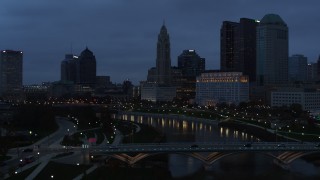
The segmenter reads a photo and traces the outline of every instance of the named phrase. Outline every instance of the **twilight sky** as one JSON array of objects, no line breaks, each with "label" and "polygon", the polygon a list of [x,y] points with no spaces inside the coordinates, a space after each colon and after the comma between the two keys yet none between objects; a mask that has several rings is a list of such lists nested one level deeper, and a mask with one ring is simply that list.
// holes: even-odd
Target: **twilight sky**
[{"label": "twilight sky", "polygon": [[206,58],[206,69],[218,69],[220,65],[220,41],[219,34],[222,21],[226,20],[238,22],[241,17],[260,19],[266,14],[271,13],[279,14],[289,27],[289,54],[304,54],[311,63],[317,60],[320,53],[320,15],[319,10],[320,4],[319,0],[236,0],[26,0],[1,0],[0,7],[0,49],[24,50],[24,70],[23,74],[24,84],[40,83],[44,81],[55,81],[60,79],[60,64],[66,53],[70,53],[72,44],[74,54],[79,54],[87,46],[95,54],[97,62],[97,75],[111,75],[111,81],[119,83],[128,78],[136,85],[141,80],[145,80],[149,68],[155,66],[157,36],[164,19],[170,36],[171,46],[171,57],[172,65],[177,65],[177,56],[185,49],[195,49],[200,56]]}]

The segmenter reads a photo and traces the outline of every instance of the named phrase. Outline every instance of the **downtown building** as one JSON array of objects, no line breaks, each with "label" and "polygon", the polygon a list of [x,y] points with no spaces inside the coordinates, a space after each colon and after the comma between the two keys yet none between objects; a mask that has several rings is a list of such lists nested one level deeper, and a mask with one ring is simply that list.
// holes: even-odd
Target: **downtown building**
[{"label": "downtown building", "polygon": [[196,52],[195,50],[183,50],[183,51],[178,57],[178,67],[176,68],[172,68],[172,78],[177,88],[177,98],[186,100],[195,99],[196,79],[197,75],[198,76],[205,71],[205,58],[201,58]]},{"label": "downtown building", "polygon": [[249,76],[250,82],[255,82],[256,78],[256,29],[259,21],[251,19],[245,18],[241,18],[239,24],[238,22],[224,21],[222,24],[220,31],[220,59],[221,71],[228,72],[241,72],[245,75]]},{"label": "downtown building", "polygon": [[266,14],[262,19],[257,27],[257,64],[256,68],[257,74],[257,86],[265,86],[282,85],[288,83],[288,28],[286,23],[282,19],[279,15],[273,14]]},{"label": "downtown building", "polygon": [[284,88],[279,88],[271,92],[270,102],[272,107],[280,107],[285,106],[289,107],[294,104],[300,104],[302,108],[302,110],[315,111],[319,111],[320,109],[320,90],[315,88],[306,88],[304,87],[300,88],[290,87],[286,87]]},{"label": "downtown building", "polygon": [[302,55],[297,54],[295,55],[291,55],[293,56],[289,57],[288,68],[288,77],[290,82],[305,82],[307,81],[307,77],[308,71],[307,73],[308,63],[308,58]]},{"label": "downtown building", "polygon": [[53,83],[49,89],[50,96],[55,97],[71,97],[75,95],[90,95],[94,92],[97,82],[100,78],[96,76],[96,59],[92,51],[90,51],[87,46],[86,49],[81,52],[80,56],[72,54],[66,54],[64,59],[61,63],[61,81]]},{"label": "downtown building", "polygon": [[318,62],[308,63],[307,68],[307,78],[308,82],[315,82],[320,81],[320,55],[317,61]]},{"label": "downtown building", "polygon": [[13,100],[21,100],[23,92],[22,88],[23,72],[23,51],[3,50],[1,51],[0,52],[0,96],[6,99]]},{"label": "downtown building", "polygon": [[256,61],[256,82],[254,86],[250,87],[250,100],[257,101],[261,101],[270,104],[270,93],[275,89],[279,87],[283,87],[287,86],[289,82],[288,75],[288,28],[286,23],[282,19],[279,15],[273,14],[266,14],[262,19],[257,27],[256,40]]},{"label": "downtown building", "polygon": [[65,58],[61,63],[61,81],[64,82],[71,82],[77,84],[84,85],[88,85],[93,87],[96,83],[96,60],[94,55],[86,46],[86,49],[82,51],[80,56],[79,57],[75,55],[71,54],[67,54],[66,53]]},{"label": "downtown building", "polygon": [[197,77],[196,88],[196,103],[201,106],[217,105],[217,103],[238,104],[241,102],[245,102],[249,101],[249,78],[241,72],[222,72],[208,71],[204,73]]},{"label": "downtown building", "polygon": [[156,62],[156,67],[149,70],[147,80],[146,82],[141,83],[141,100],[146,100],[154,102],[161,101],[172,101],[176,96],[176,88],[172,84],[171,68],[170,45],[170,39],[167,30],[166,26],[163,24],[161,28],[158,36]]}]

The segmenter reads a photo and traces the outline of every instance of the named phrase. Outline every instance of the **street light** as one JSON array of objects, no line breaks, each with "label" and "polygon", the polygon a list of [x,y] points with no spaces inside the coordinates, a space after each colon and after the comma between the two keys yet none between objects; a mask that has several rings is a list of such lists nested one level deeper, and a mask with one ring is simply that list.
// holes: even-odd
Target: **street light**
[{"label": "street light", "polygon": [[40,156],[40,152],[37,152],[38,158],[38,164],[39,162]]}]

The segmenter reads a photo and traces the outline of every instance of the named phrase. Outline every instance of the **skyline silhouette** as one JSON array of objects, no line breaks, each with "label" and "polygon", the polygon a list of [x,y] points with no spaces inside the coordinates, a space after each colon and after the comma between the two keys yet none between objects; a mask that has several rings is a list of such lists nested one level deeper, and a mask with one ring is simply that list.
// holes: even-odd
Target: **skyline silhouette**
[{"label": "skyline silhouette", "polygon": [[11,1],[3,2],[0,8],[1,15],[0,19],[2,31],[0,35],[0,49],[22,50],[24,54],[23,75],[23,84],[29,84],[40,83],[44,81],[56,81],[60,79],[60,63],[66,54],[72,52],[79,55],[86,45],[93,51],[97,60],[97,75],[109,75],[112,82],[121,82],[128,78],[135,84],[146,79],[148,68],[155,66],[157,33],[164,19],[170,35],[171,43],[171,56],[172,66],[177,66],[177,56],[185,49],[195,49],[201,57],[206,58],[206,69],[220,69],[220,29],[223,21],[238,21],[243,17],[260,20],[265,14],[272,13],[279,14],[289,26],[289,55],[296,54],[302,54],[308,57],[309,62],[317,61],[320,51],[318,46],[319,38],[318,33],[320,26],[317,22],[320,17],[317,13],[319,2],[313,0],[306,4],[299,1],[267,1],[256,3],[252,0],[242,1],[235,1],[213,2],[205,0],[195,3],[191,0],[183,1],[172,1],[151,2],[144,0],[138,2],[122,1],[87,2],[83,1],[68,1],[62,6],[60,2],[44,2],[37,0],[16,3]]}]

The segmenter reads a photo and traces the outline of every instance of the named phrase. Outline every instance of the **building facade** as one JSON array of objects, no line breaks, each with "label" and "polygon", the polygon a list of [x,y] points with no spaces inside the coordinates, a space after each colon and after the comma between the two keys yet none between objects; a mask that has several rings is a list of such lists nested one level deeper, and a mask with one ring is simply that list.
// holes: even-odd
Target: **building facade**
[{"label": "building facade", "polygon": [[83,84],[87,85],[92,86],[95,84],[96,80],[96,59],[92,51],[91,51],[87,48],[83,51],[82,51],[77,64],[77,83],[79,84]]},{"label": "building facade", "polygon": [[75,55],[71,54],[67,54],[66,53],[65,58],[61,63],[61,81],[68,84],[71,83],[88,86],[92,87],[91,88],[95,86],[96,82],[96,60],[94,55],[86,46],[86,49],[82,51],[80,56],[79,57]]},{"label": "building facade", "polygon": [[66,82],[70,81],[71,82],[76,83],[77,79],[77,70],[78,56],[76,56],[72,54],[67,54],[66,53],[65,58],[61,63],[61,81]]},{"label": "building facade", "polygon": [[262,19],[257,27],[257,64],[256,68],[257,74],[257,85],[260,86],[271,85],[284,84],[288,82],[288,29],[287,24],[283,21],[279,15],[273,14],[266,14]]},{"label": "building facade", "polygon": [[16,99],[20,97],[21,97],[22,90],[23,72],[23,51],[3,50],[1,51],[0,52],[0,96],[5,97]]},{"label": "building facade", "polygon": [[314,82],[319,80],[318,71],[318,64],[320,63],[310,63],[308,64],[307,65],[307,81],[312,82]]},{"label": "building facade", "polygon": [[[172,78],[177,88],[177,98],[186,100],[189,99],[194,99],[195,97],[196,81],[196,77],[200,75],[201,73],[205,71],[205,58],[201,58],[196,52],[195,50],[184,50],[178,57],[178,66],[177,70],[171,69],[173,70],[171,71],[176,73],[172,73]],[[181,76],[178,75],[180,69],[181,75]]]},{"label": "building facade", "polygon": [[241,18],[239,23],[237,22],[224,21],[220,30],[220,58],[221,70],[227,72],[243,72],[244,75],[248,75],[250,82],[255,82],[256,76],[256,28],[259,22],[256,20],[245,18]]},{"label": "building facade", "polygon": [[296,88],[290,88],[292,89],[284,88],[286,89],[281,89],[274,91],[271,92],[271,106],[274,107],[289,106],[293,104],[300,104],[303,110],[320,110],[320,91],[316,89]]},{"label": "building facade", "polygon": [[157,49],[156,65],[156,69],[157,83],[162,84],[170,85],[171,83],[171,66],[170,47],[170,41],[169,34],[168,34],[166,26],[163,24],[163,25],[158,36]]},{"label": "building facade", "polygon": [[203,72],[205,71],[205,58],[201,58],[196,52],[195,50],[184,50],[178,57],[178,68],[182,70],[182,75],[186,77],[194,77],[194,78],[199,75]]},{"label": "building facade", "polygon": [[141,100],[147,100],[153,102],[161,102],[172,101],[176,96],[176,87],[171,86],[167,86],[156,83],[148,83],[146,82],[142,84],[141,89]]},{"label": "building facade", "polygon": [[242,72],[206,72],[201,74],[201,75],[197,77],[196,88],[196,103],[202,106],[213,105],[224,102],[230,104],[238,104],[241,102],[245,102],[249,100],[249,80],[248,76],[242,74]]},{"label": "building facade", "polygon": [[300,55],[296,54],[298,55],[293,55],[289,58],[288,69],[288,73],[289,81],[294,82],[296,81],[305,82],[307,81],[307,70],[308,62],[307,57],[303,56],[304,55]]},{"label": "building facade", "polygon": [[146,100],[154,102],[161,101],[172,101],[176,96],[176,87],[172,83],[171,69],[170,46],[170,41],[166,26],[163,23],[163,25],[158,36],[157,46],[156,61],[156,67],[151,68],[148,70],[148,74],[147,81],[141,83],[141,100]]}]

